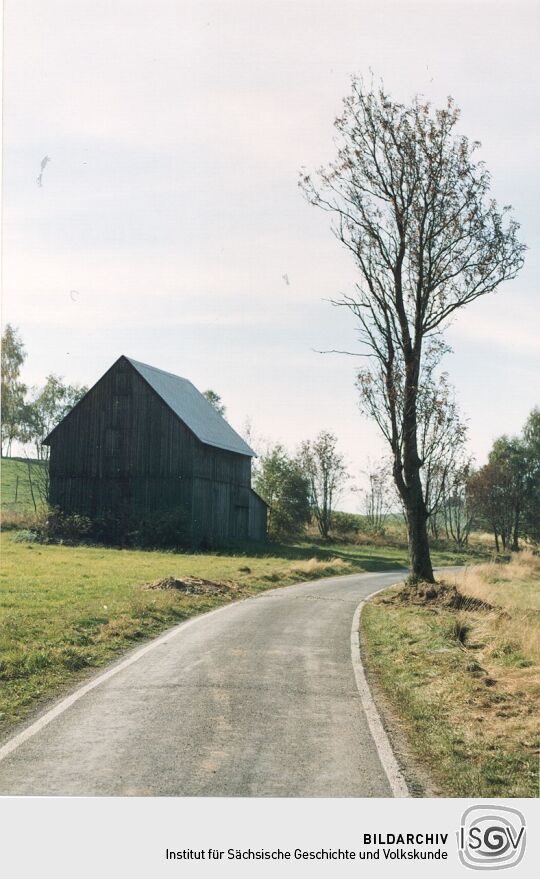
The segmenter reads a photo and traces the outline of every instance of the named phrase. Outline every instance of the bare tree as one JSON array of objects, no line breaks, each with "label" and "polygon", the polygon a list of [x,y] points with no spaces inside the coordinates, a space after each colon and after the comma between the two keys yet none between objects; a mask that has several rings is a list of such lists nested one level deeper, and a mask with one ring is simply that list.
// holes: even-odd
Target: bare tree
[{"label": "bare tree", "polygon": [[332,514],[335,508],[335,503],[348,478],[348,474],[343,456],[337,452],[337,437],[330,432],[322,431],[314,441],[306,441],[300,446],[299,461],[309,480],[312,510],[320,533],[323,538],[328,538],[332,525]]},{"label": "bare tree", "polygon": [[50,476],[49,471],[49,461],[46,459],[35,460],[25,455],[26,472],[29,490],[33,506],[35,511],[48,505],[49,497]]},{"label": "bare tree", "polygon": [[389,470],[386,462],[372,467],[367,471],[368,487],[362,491],[363,508],[368,528],[373,531],[377,532],[382,530],[387,516],[390,511],[392,500],[392,492],[389,485]]},{"label": "bare tree", "polygon": [[483,163],[474,160],[478,144],[456,134],[459,112],[451,98],[442,109],[435,110],[418,96],[408,107],[392,100],[382,86],[365,88],[361,80],[353,78],[351,95],[345,100],[342,115],[336,120],[338,151],[336,160],[314,177],[304,172],[300,182],[310,202],[332,213],[336,237],[353,255],[360,277],[354,295],[346,295],[335,303],[347,307],[355,316],[371,365],[360,373],[363,407],[378,423],[392,450],[394,481],[406,511],[412,580],[434,581],[427,530],[428,511],[421,479],[422,460],[418,434],[418,399],[423,373],[423,357],[426,341],[438,333],[457,310],[497,288],[501,282],[515,277],[522,265],[524,246],[517,239],[518,224],[489,197],[490,176]]},{"label": "bare tree", "polygon": [[467,545],[474,518],[473,505],[470,490],[471,462],[467,461],[458,464],[455,460],[445,479],[440,504],[440,508],[447,538],[452,540],[460,550]]},{"label": "bare tree", "polygon": [[449,349],[438,339],[426,342],[422,375],[417,398],[418,440],[419,455],[422,462],[421,477],[426,508],[429,518],[430,531],[433,536],[438,536],[439,515],[443,500],[448,494],[451,485],[464,465],[464,453],[467,437],[467,426],[460,413],[453,390],[446,373],[438,375],[436,371],[442,357]]}]

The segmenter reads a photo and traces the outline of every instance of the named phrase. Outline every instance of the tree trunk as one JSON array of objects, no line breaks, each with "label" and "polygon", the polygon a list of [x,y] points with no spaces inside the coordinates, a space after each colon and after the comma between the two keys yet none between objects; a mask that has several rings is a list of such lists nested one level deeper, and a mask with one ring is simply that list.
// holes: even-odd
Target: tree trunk
[{"label": "tree trunk", "polygon": [[[411,570],[411,581],[422,581],[435,582],[430,554],[427,524],[428,518],[423,499],[420,484],[415,491],[413,487],[408,493],[408,498],[406,502],[408,526],[408,540]],[[418,483],[420,482],[418,475]]]},{"label": "tree trunk", "polygon": [[519,551],[519,537],[520,515],[520,509],[519,504],[516,507],[514,522],[513,536],[513,540],[511,550],[517,552]]},{"label": "tree trunk", "polygon": [[397,485],[407,510],[409,552],[411,569],[410,578],[412,582],[423,581],[435,583],[430,554],[427,523],[429,516],[425,501],[420,474],[422,463],[418,455],[416,402],[420,369],[420,349],[411,353],[407,368],[407,375],[405,385],[405,405],[403,419],[403,473],[398,475]]},{"label": "tree trunk", "polygon": [[403,468],[403,475],[395,462],[394,471],[395,481],[404,506],[407,527],[410,564],[411,569],[410,578],[413,582],[422,581],[435,582],[431,560],[428,535],[428,514],[424,500],[420,475],[420,463],[413,464]]},{"label": "tree trunk", "polygon": [[496,548],[496,552],[499,553],[500,550],[499,545],[498,533],[496,529],[494,529],[494,536]]}]

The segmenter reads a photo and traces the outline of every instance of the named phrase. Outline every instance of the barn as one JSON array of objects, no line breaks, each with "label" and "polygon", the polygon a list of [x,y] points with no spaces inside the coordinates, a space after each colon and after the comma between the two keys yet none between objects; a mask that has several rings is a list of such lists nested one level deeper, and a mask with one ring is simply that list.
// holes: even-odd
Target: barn
[{"label": "barn", "polygon": [[120,535],[146,516],[180,516],[186,542],[197,546],[211,546],[247,540],[263,541],[266,537],[267,506],[251,487],[251,464],[254,452],[194,386],[190,381],[122,355],[45,439],[50,448],[50,504],[67,514],[77,513],[98,520],[114,522]]}]

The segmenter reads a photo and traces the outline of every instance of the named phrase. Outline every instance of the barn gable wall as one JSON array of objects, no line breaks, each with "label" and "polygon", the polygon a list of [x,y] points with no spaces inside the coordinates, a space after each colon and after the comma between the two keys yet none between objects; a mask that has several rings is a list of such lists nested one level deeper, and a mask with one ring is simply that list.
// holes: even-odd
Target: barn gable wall
[{"label": "barn gable wall", "polygon": [[[182,511],[188,524],[190,538],[197,543],[222,543],[232,540],[248,538],[250,529],[251,458],[202,444],[161,399],[126,359],[121,358],[97,383],[50,436],[50,503],[68,512],[77,512],[94,517],[111,512],[127,522],[130,516],[168,510]],[[264,539],[264,531],[259,531],[258,539]]]}]

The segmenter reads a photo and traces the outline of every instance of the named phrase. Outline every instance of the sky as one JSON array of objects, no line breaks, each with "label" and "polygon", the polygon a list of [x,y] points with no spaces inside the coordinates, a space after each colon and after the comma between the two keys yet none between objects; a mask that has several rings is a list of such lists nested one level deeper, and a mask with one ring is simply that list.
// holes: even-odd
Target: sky
[{"label": "sky", "polygon": [[[327,163],[334,157],[333,124],[354,73],[381,78],[394,98],[406,102],[419,92],[439,106],[450,93],[461,108],[460,132],[482,142],[481,155],[492,173],[494,195],[501,204],[512,204],[529,250],[519,278],[461,311],[445,335],[453,350],[444,363],[469,426],[469,449],[481,465],[497,435],[518,433],[532,407],[540,402],[540,352],[538,179],[540,8],[537,3],[480,1],[370,2],[366,0],[220,0],[127,0],[5,0],[3,219],[3,321],[18,326],[28,352],[23,378],[32,386],[53,372],[71,383],[93,384],[122,353],[188,378],[200,389],[213,388],[222,396],[230,423],[241,432],[248,419],[259,442],[281,441],[291,448],[325,428],[335,432],[357,484],[363,471],[388,452],[375,426],[359,414],[354,383],[359,358],[318,353],[332,348],[359,350],[353,315],[327,301],[353,289],[356,268],[330,232],[328,215],[307,204],[297,186],[299,170]],[[358,496],[348,492],[341,506],[358,509]]]}]

